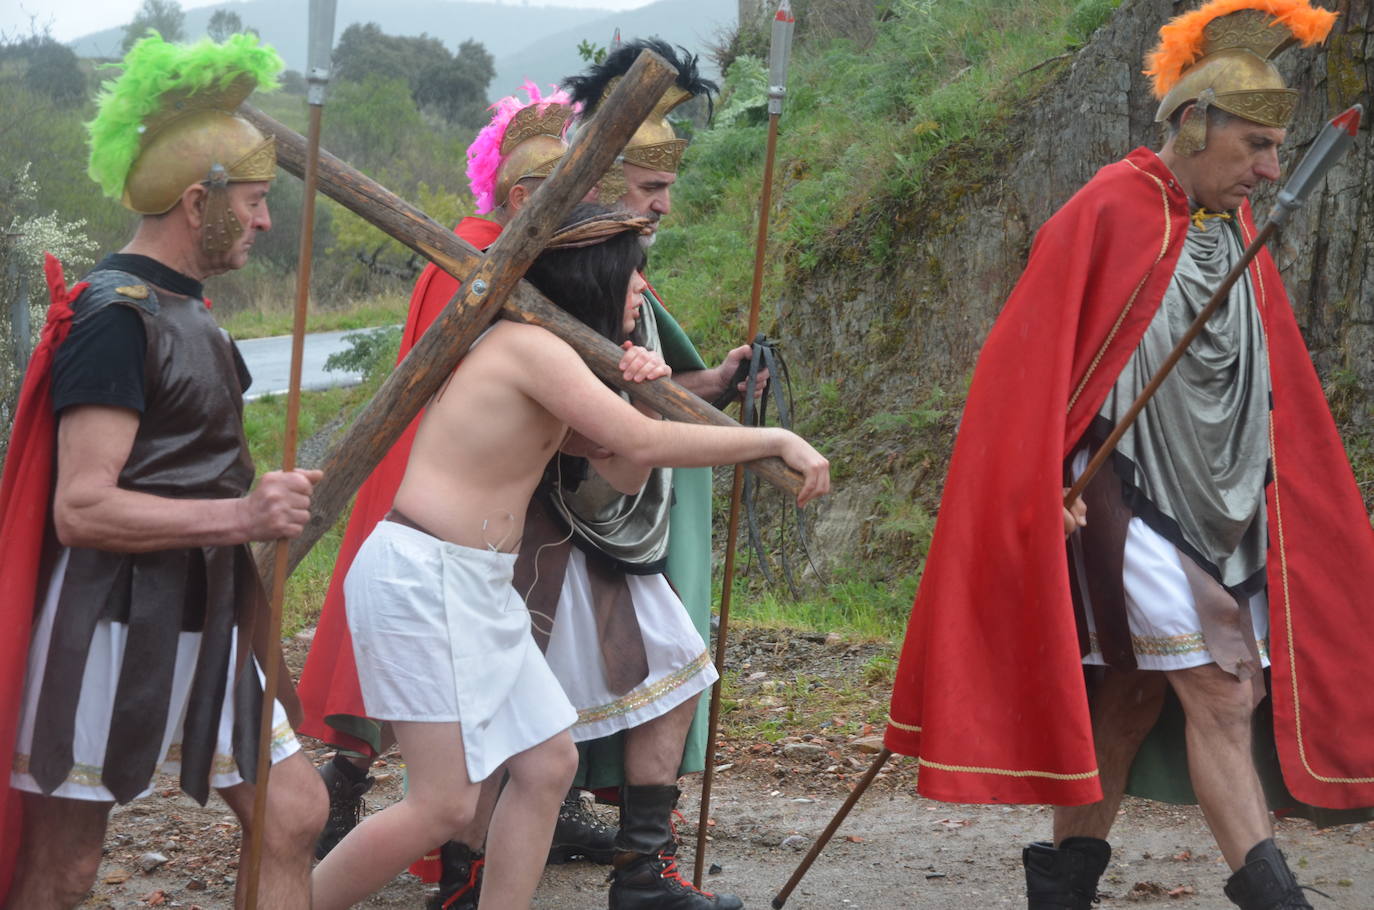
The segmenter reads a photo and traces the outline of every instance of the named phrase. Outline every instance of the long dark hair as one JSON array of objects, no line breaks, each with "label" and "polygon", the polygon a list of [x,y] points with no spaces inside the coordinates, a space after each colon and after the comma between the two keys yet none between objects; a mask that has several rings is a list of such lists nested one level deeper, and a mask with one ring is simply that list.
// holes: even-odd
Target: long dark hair
[{"label": "long dark hair", "polygon": [[[547,249],[531,264],[525,278],[554,303],[601,335],[616,343],[625,339],[622,323],[627,288],[632,274],[644,265],[645,255],[637,231],[627,230],[615,234],[605,240],[587,246],[567,249]],[[562,228],[610,214],[612,209],[593,203],[583,203],[574,208]]]}]

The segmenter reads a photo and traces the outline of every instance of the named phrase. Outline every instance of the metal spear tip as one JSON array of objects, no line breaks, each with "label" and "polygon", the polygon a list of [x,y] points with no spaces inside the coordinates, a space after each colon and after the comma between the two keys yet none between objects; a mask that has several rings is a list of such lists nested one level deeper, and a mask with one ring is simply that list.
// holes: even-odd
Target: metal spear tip
[{"label": "metal spear tip", "polygon": [[308,12],[307,79],[308,85],[307,100],[310,105],[323,105],[325,98],[325,87],[331,75],[331,61],[335,27],[337,0],[310,0]]},{"label": "metal spear tip", "polygon": [[1361,104],[1357,103],[1329,122],[1331,126],[1344,130],[1351,137],[1355,136],[1361,121],[1363,109]]},{"label": "metal spear tip", "polygon": [[777,12],[773,21],[770,48],[769,83],[769,94],[768,111],[771,116],[780,114],[789,64],[792,39],[795,23],[788,0],[780,0]]},{"label": "metal spear tip", "polygon": [[1314,139],[1306,154],[1294,169],[1287,183],[1280,191],[1270,215],[1270,221],[1282,226],[1291,213],[1299,208],[1313,189],[1324,179],[1326,174],[1354,143],[1363,108],[1356,104],[1327,123]]}]

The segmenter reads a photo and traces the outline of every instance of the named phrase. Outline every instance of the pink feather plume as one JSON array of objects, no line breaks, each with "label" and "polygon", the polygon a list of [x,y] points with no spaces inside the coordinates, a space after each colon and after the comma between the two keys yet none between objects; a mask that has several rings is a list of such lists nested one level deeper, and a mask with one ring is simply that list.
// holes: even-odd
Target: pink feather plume
[{"label": "pink feather plume", "polygon": [[495,112],[489,124],[483,128],[467,151],[468,164],[466,170],[471,191],[476,201],[475,212],[485,214],[497,207],[493,195],[496,176],[502,162],[500,146],[506,130],[516,113],[531,105],[540,105],[541,114],[545,106],[553,103],[568,104],[571,100],[566,92],[551,85],[553,92],[546,97],[542,95],[538,85],[528,79],[522,87],[527,97],[525,101],[515,95],[505,97],[492,104],[489,109]]}]

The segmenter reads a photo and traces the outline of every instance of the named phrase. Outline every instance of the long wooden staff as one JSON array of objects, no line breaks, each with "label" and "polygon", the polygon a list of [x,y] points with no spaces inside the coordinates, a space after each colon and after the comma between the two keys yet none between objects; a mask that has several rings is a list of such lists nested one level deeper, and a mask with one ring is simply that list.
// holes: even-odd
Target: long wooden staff
[{"label": "long wooden staff", "polygon": [[[1330,121],[1318,135],[1278,196],[1267,223],[1228,274],[1175,348],[1089,464],[1084,473],[1065,496],[1064,504],[1066,508],[1075,501],[1110,452],[1210,317],[1227,297],[1230,288],[1248,266],[1261,247],[1301,204],[1334,164],[1353,144],[1363,108],[1357,104]],[[770,903],[774,910],[780,910],[855,804],[893,753],[884,747],[788,881]]]},{"label": "long wooden staff", "polygon": [[[428,398],[466,352],[467,345],[454,340],[455,325],[472,321],[453,301],[446,321],[442,315],[382,386],[342,439],[327,451],[322,465],[325,475],[312,496],[312,516],[303,533],[291,542],[289,565],[292,569],[336,520],[351,497]],[[462,280],[484,259],[479,251],[382,186],[321,149],[319,156],[319,191]],[[523,281],[500,306],[500,317],[544,326],[571,344],[599,377],[622,388],[672,420],[730,426],[737,423],[668,379],[639,384],[626,383],[616,366],[624,352],[551,303]],[[305,173],[306,138],[257,110],[245,105],[239,113],[276,141],[279,167],[298,177]],[[801,476],[774,457],[751,462],[746,466],[767,481],[795,496],[800,489]],[[582,132],[596,131],[594,149],[617,138],[597,117]],[[618,131],[635,128],[639,123],[608,104],[606,111]],[[271,560],[258,547],[258,564],[265,577]],[[551,180],[532,198],[530,206],[544,197]],[[658,78],[653,83],[627,89],[650,91]],[[628,132],[611,151],[611,156],[627,140]],[[654,54],[653,59],[670,72],[671,68]],[[474,337],[486,324],[479,321]]]},{"label": "long wooden staff", "polygon": [[[795,23],[788,0],[780,0],[773,22],[770,49],[769,97],[768,102],[769,124],[756,244],[751,300],[746,337],[752,341],[757,337],[768,230],[777,136]],[[718,669],[725,666],[730,609],[734,576],[743,480],[743,466],[737,464],[734,470],[728,524],[724,571],[714,663]],[[713,684],[709,704],[708,725],[693,876],[694,886],[701,888],[709,827],[711,792],[714,778],[715,754],[723,676]]]},{"label": "long wooden staff", "polygon": [[[330,73],[337,0],[310,0],[308,16],[308,84],[309,124],[295,306],[293,322],[291,359],[283,449],[282,469],[285,473],[295,469],[303,351],[311,278],[318,154],[324,102]],[[267,819],[274,709],[280,684],[282,607],[290,541],[282,539],[275,542],[275,562],[269,600],[269,626],[264,689],[260,709],[254,804],[250,831],[246,878],[245,907],[249,910],[257,909],[264,833]]]}]

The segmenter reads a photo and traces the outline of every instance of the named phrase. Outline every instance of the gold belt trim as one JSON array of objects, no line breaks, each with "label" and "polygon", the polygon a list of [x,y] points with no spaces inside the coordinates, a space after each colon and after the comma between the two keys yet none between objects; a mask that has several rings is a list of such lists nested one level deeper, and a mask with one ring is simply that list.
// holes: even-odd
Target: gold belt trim
[{"label": "gold belt trim", "polygon": [[[1047,771],[994,768],[990,767],[953,765],[934,761],[918,756],[917,761],[920,766],[948,772],[986,774],[1009,777],[1022,778],[1031,777],[1065,781],[1087,780],[1098,777],[1099,773],[1097,769],[1079,773],[1067,773]],[[889,715],[887,724],[898,729],[910,732],[921,732],[922,728],[916,725],[904,724],[895,720]]]}]

